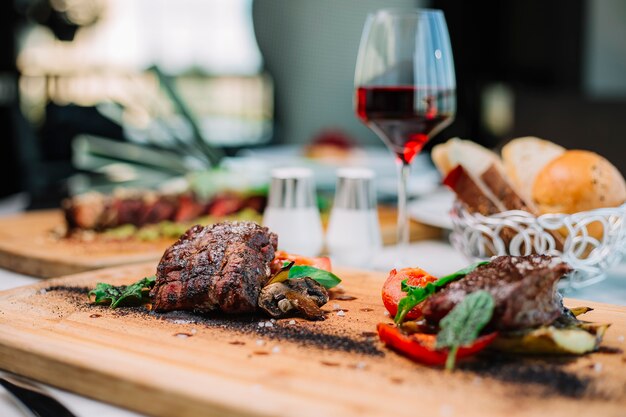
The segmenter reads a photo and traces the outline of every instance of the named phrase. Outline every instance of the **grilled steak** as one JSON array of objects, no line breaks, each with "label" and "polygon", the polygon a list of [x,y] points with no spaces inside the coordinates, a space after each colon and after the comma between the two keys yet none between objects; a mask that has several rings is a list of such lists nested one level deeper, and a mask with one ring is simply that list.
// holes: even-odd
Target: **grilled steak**
[{"label": "grilled steak", "polygon": [[[79,229],[88,230],[103,230],[129,224],[140,227],[144,225],[157,223],[167,220],[176,220],[177,215],[183,208],[183,199],[192,198],[185,194],[177,195],[168,195],[147,191],[141,191],[123,190],[110,195],[93,192],[83,194],[64,200],[62,204],[69,232]],[[194,200],[195,205],[200,207],[196,216],[203,214],[204,205]]]},{"label": "grilled steak", "polygon": [[128,224],[140,227],[149,224],[155,224],[164,221],[187,222],[192,221],[204,215],[219,216],[231,215],[247,208],[262,213],[265,206],[266,198],[261,195],[252,195],[248,196],[226,191],[217,194],[208,199],[204,199],[190,192],[178,194],[166,194],[145,190],[120,190],[110,195],[93,192],[82,194],[64,200],[62,204],[69,233],[79,229],[100,231]]},{"label": "grilled steak", "polygon": [[225,222],[206,227],[195,226],[190,229],[174,244],[166,250],[158,266],[156,283],[151,293],[154,309],[158,311],[181,310],[191,310],[203,312],[218,310],[228,313],[252,312],[257,309],[259,295],[263,286],[270,276],[270,263],[273,259],[277,244],[277,236],[266,228],[252,222]]},{"label": "grilled steak", "polygon": [[534,327],[551,323],[559,317],[563,310],[562,301],[556,287],[557,281],[564,275],[570,272],[571,268],[557,258],[543,255],[520,256],[522,257],[504,256],[495,258],[488,264],[478,268],[463,278],[450,284],[440,291],[427,299],[422,307],[425,318],[432,323],[437,323],[457,304],[468,294],[480,290],[487,290],[495,299],[495,308],[491,326],[499,330],[510,330]]}]

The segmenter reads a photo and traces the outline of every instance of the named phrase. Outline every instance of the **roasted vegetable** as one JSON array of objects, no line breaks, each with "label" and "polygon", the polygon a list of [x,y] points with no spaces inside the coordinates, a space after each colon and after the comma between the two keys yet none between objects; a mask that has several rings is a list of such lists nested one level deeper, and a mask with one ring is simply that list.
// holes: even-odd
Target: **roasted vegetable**
[{"label": "roasted vegetable", "polygon": [[120,240],[132,238],[136,238],[142,241],[155,241],[161,239],[176,239],[195,224],[208,225],[216,223],[220,221],[260,221],[260,215],[253,209],[245,208],[235,213],[223,216],[206,215],[196,218],[191,221],[176,221],[164,220],[157,223],[144,225],[140,227],[135,226],[131,224],[125,224],[105,230],[101,235],[105,238],[115,240]]},{"label": "roasted vegetable", "polygon": [[553,326],[546,326],[526,331],[499,334],[499,335],[490,347],[496,350],[521,354],[552,354],[556,355],[567,354],[578,355],[594,351],[597,349],[609,324],[600,324],[580,323],[578,327],[561,328],[557,328]]},{"label": "roasted vegetable", "polygon": [[300,278],[286,279],[281,282],[275,282],[264,287],[259,297],[259,307],[275,318],[282,317],[296,311],[309,320],[324,320],[324,315],[319,307],[327,303],[329,298],[326,290],[320,283],[308,277]]},{"label": "roasted vegetable", "polygon": [[[402,282],[406,281],[406,284],[411,287],[422,287],[438,279],[420,268],[404,268],[399,270],[394,269],[390,271],[389,275],[382,288],[382,300],[391,317],[395,317],[398,311],[398,305],[401,299],[405,297],[406,293],[402,291]],[[405,317],[407,319],[416,319],[422,316],[421,308],[417,305],[408,312]]]},{"label": "roasted vegetable", "polygon": [[277,283],[283,282],[289,278],[289,272],[291,268],[294,264],[293,260],[292,262],[285,263],[285,264],[277,273],[273,275],[267,283],[266,286],[268,286],[272,284]]},{"label": "roasted vegetable", "polygon": [[[434,366],[444,365],[448,361],[449,355],[448,349],[436,349],[436,336],[432,334],[425,334],[421,333],[411,334],[405,334],[397,327],[393,325],[383,323],[379,323],[377,329],[380,340],[386,345],[411,359],[424,364]],[[459,347],[455,356],[458,359],[474,355],[487,347],[496,337],[496,333],[491,333],[478,338],[468,345]]]},{"label": "roasted vegetable", "polygon": [[594,311],[592,310],[594,309],[586,306],[581,306],[577,307],[574,307],[568,310],[576,317],[582,315],[590,311]]}]

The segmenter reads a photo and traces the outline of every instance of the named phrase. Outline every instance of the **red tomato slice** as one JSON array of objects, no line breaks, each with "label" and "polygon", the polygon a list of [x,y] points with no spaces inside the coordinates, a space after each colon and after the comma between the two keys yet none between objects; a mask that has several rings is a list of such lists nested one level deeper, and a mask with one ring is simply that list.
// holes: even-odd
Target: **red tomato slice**
[{"label": "red tomato slice", "polygon": [[[378,323],[377,329],[380,340],[389,347],[404,355],[415,361],[428,365],[437,366],[446,364],[448,354],[448,350],[435,350],[436,335],[428,334],[418,334],[408,335],[404,334],[395,326],[383,323]],[[497,337],[497,331],[477,338],[471,345],[458,347],[456,358],[459,359],[474,355],[488,346]]]},{"label": "red tomato slice", "polygon": [[[401,289],[401,283],[406,279],[409,285],[418,286],[425,286],[427,283],[436,281],[438,279],[419,268],[405,268],[398,271],[392,269],[382,289],[382,299],[385,306],[392,318],[396,315],[399,301],[407,295]],[[415,319],[421,317],[421,310],[419,304],[409,312],[406,317],[408,319]]]},{"label": "red tomato slice", "polygon": [[330,259],[327,257],[305,257],[300,255],[292,254],[282,251],[276,251],[274,259],[271,264],[271,270],[272,274],[277,273],[283,266],[284,262],[295,262],[295,265],[306,265],[315,267],[319,269],[325,270],[330,272],[332,267]]}]

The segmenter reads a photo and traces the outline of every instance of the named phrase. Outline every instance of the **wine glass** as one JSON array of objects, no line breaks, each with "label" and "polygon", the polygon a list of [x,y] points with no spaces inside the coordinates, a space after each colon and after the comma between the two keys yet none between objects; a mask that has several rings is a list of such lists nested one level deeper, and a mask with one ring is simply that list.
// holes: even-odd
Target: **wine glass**
[{"label": "wine glass", "polygon": [[445,19],[442,10],[403,10],[383,9],[369,14],[362,33],[355,74],[355,104],[357,116],[379,136],[396,157],[398,168],[398,235],[399,263],[407,263],[407,250],[409,242],[409,220],[407,210],[407,183],[410,173],[410,164],[430,138],[452,122],[456,108],[456,85],[452,53]]}]

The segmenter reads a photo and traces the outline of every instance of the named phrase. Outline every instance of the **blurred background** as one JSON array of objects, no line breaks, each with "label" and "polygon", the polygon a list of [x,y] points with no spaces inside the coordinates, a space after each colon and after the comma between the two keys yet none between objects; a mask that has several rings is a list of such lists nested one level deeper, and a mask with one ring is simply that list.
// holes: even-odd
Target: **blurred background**
[{"label": "blurred background", "polygon": [[[22,192],[31,208],[55,207],[64,196],[90,189],[108,190],[117,185],[155,187],[189,173],[228,162],[253,172],[256,161],[279,159],[288,163],[317,160],[334,167],[348,164],[365,149],[386,153],[381,141],[355,117],[353,108],[354,70],[361,32],[367,13],[382,7],[431,7],[445,10],[456,64],[458,111],[454,123],[431,141],[430,146],[455,135],[495,147],[516,136],[535,135],[566,146],[593,150],[609,158],[624,174],[626,142],[626,2],[619,0],[525,0],[469,2],[430,0],[7,0],[0,5],[0,198]],[[393,160],[385,154],[391,167],[390,188],[394,183]],[[417,163],[428,166],[427,156]]]}]

